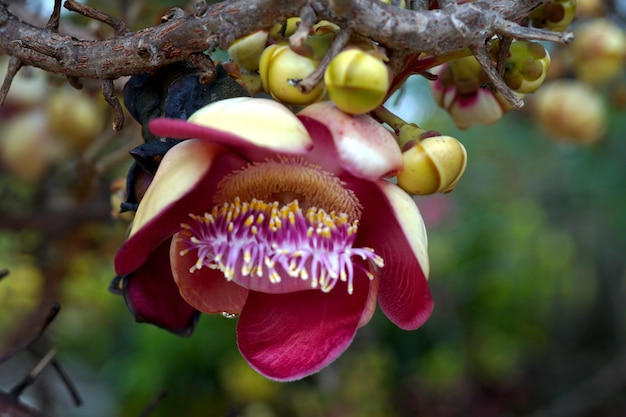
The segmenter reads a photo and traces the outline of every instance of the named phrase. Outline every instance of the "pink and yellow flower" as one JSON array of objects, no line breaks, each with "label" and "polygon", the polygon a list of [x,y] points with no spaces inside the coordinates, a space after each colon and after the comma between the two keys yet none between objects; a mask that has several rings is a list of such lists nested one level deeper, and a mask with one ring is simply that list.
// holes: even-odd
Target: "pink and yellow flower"
[{"label": "pink and yellow flower", "polygon": [[297,117],[281,104],[265,99],[237,98],[216,102],[199,110],[187,120],[154,119],[149,127],[156,136],[192,139],[182,141],[165,154],[150,186],[141,200],[128,239],[116,254],[115,267],[119,277],[116,282],[137,320],[152,323],[185,336],[193,331],[199,312],[238,317],[237,338],[240,352],[255,370],[272,380],[295,380],[315,373],[337,358],[350,344],[358,328],[370,322],[377,301],[388,318],[402,329],[413,330],[425,323],[434,307],[427,282],[428,264],[424,223],[413,198],[385,178],[402,168],[402,155],[390,133],[368,116],[353,116],[342,113],[330,103],[317,103],[303,110]]}]

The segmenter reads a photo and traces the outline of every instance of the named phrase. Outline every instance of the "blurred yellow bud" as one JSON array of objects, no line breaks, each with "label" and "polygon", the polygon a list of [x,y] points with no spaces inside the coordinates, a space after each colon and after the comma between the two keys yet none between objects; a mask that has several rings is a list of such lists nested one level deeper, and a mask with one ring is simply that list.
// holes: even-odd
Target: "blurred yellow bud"
[{"label": "blurred yellow bud", "polygon": [[99,97],[91,97],[82,91],[67,87],[63,87],[52,93],[47,102],[47,110],[50,130],[71,148],[79,151],[83,150],[92,142],[95,137],[103,131],[105,123],[105,114],[98,103]]},{"label": "blurred yellow bud", "polygon": [[260,58],[266,46],[268,38],[268,32],[262,30],[253,33],[240,39],[235,40],[228,49],[228,53],[231,59],[242,68],[249,71],[256,71],[259,67]]},{"label": "blurred yellow bud", "polygon": [[604,0],[578,0],[578,3],[576,11],[576,15],[580,18],[592,17],[603,16],[606,12],[604,2]]},{"label": "blurred yellow bud", "polygon": [[320,82],[309,94],[301,93],[297,87],[296,82],[303,79],[311,73],[317,66],[318,62],[310,58],[302,56],[290,49],[289,45],[285,44],[276,44],[267,47],[261,56],[259,70],[263,87],[264,90],[273,96],[277,100],[290,104],[304,106],[319,101],[323,96],[325,92],[325,86]]},{"label": "blurred yellow bud", "polygon": [[390,76],[388,68],[382,60],[366,52],[356,48],[352,48],[341,52],[332,59],[324,74],[324,81],[327,87],[330,98],[338,108],[347,113],[354,114],[361,114],[366,113],[380,106],[386,98],[390,85]]},{"label": "blurred yellow bud", "polygon": [[578,78],[588,83],[597,84],[618,78],[623,72],[626,55],[626,36],[620,27],[605,18],[596,18],[582,25],[575,31],[576,39],[570,47],[574,58],[574,69]]},{"label": "blurred yellow bud", "polygon": [[577,80],[558,80],[545,84],[534,96],[534,113],[540,125],[553,137],[574,143],[585,144],[596,142],[602,137],[606,130],[607,119],[606,108],[599,93],[587,84]]},{"label": "blurred yellow bud", "polygon": [[0,161],[7,170],[17,179],[29,183],[34,183],[40,180],[46,172],[49,166],[67,156],[67,151],[64,145],[55,137],[51,135],[46,114],[41,110],[36,108],[31,111],[17,115],[4,124],[0,138]]},{"label": "blurred yellow bud", "polygon": [[408,193],[416,195],[426,195],[439,192],[444,193],[452,191],[458,182],[465,170],[467,162],[467,154],[463,145],[455,138],[448,136],[436,136],[424,139],[415,143],[403,152],[404,168],[397,174],[398,185]]}]

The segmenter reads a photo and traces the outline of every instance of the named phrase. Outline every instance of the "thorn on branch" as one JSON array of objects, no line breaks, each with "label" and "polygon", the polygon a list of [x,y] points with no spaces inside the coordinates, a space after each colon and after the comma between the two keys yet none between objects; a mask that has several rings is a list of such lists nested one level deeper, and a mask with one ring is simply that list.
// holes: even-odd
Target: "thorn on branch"
[{"label": "thorn on branch", "polygon": [[194,0],[193,3],[194,14],[196,17],[200,17],[204,15],[208,9],[208,6],[205,0]]},{"label": "thorn on branch", "polygon": [[496,34],[508,37],[518,38],[530,40],[535,40],[546,41],[564,44],[571,43],[574,39],[574,34],[571,32],[555,32],[532,27],[520,26],[519,24],[499,18],[495,22],[494,26]]},{"label": "thorn on branch", "polygon": [[115,131],[119,131],[123,128],[124,122],[124,117],[123,110],[120,103],[115,94],[114,83],[112,79],[101,79],[103,96],[107,102],[113,109],[114,113],[113,128]]},{"label": "thorn on branch", "polygon": [[353,32],[352,28],[348,27],[339,31],[336,37],[321,61],[317,67],[305,78],[297,83],[297,87],[301,93],[306,94],[312,91],[315,87],[323,78],[324,73],[331,61],[343,48],[348,42]]},{"label": "thorn on branch", "polygon": [[[8,68],[2,85],[0,88],[0,108],[2,107],[10,89],[13,80],[19,69],[23,66],[20,60],[14,56],[12,56],[9,61]],[[4,276],[0,276],[0,278]]]},{"label": "thorn on branch", "polygon": [[130,32],[125,22],[117,18],[80,3],[74,0],[65,0],[64,7],[69,10],[80,14],[86,17],[105,23],[113,28],[115,36],[122,36]]},{"label": "thorn on branch", "polygon": [[185,15],[184,11],[180,8],[176,7],[171,9],[165,14],[160,18],[161,23],[165,23],[172,20],[183,18]]},{"label": "thorn on branch", "polygon": [[71,86],[79,90],[83,88],[83,85],[79,77],[67,76],[66,78]]},{"label": "thorn on branch", "polygon": [[31,50],[51,58],[58,60],[62,59],[63,55],[60,50],[52,46],[45,44],[40,43],[36,41],[29,37],[25,37],[19,40],[10,41],[9,45],[18,48],[23,48]]}]

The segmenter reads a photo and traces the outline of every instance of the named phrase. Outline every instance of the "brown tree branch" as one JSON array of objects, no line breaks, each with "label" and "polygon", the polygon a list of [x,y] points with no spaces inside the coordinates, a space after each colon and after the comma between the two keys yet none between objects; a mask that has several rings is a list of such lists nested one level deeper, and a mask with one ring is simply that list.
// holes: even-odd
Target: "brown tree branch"
[{"label": "brown tree branch", "polygon": [[[504,36],[565,42],[572,40],[570,33],[557,33],[520,26],[517,22],[547,0],[485,0],[457,5],[452,3],[442,10],[411,10],[390,6],[376,0],[233,0],[207,6],[200,0],[195,0],[193,14],[185,16],[181,12],[168,14],[163,24],[128,34],[124,24],[103,14],[96,16],[93,10],[83,12],[114,27],[117,36],[103,40],[83,40],[61,35],[52,30],[38,28],[20,21],[10,10],[7,4],[0,2],[0,51],[13,56],[22,65],[36,66],[50,72],[63,74],[70,79],[90,78],[103,80],[103,91],[108,91],[109,80],[146,72],[187,58],[194,54],[214,51],[217,47],[225,49],[236,39],[260,29],[267,29],[289,17],[300,15],[301,11],[312,9],[318,19],[325,19],[344,27],[351,27],[356,34],[370,38],[392,51],[402,51],[402,56],[425,53],[435,56],[466,48],[481,52],[486,40],[497,34]],[[493,82],[497,89],[519,106],[504,83]],[[64,7],[79,11],[74,0],[67,0]],[[492,71],[481,55],[479,60],[488,73]],[[116,120],[116,126],[121,127],[121,120]],[[108,101],[116,108],[115,100]]]}]

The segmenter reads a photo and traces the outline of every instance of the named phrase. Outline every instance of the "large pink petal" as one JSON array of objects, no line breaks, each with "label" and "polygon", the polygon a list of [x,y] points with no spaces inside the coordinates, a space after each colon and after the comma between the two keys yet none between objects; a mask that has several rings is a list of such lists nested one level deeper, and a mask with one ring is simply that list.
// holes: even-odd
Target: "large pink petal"
[{"label": "large pink petal", "polygon": [[180,224],[188,219],[188,214],[203,214],[210,211],[213,206],[212,196],[219,180],[229,173],[243,166],[247,162],[228,151],[223,146],[201,141],[192,140],[182,142],[167,152],[160,165],[154,178],[140,204],[133,223],[129,238],[118,251],[115,258],[115,270],[121,276],[136,270],[147,258],[157,245],[180,230]]},{"label": "large pink petal", "polygon": [[195,251],[191,251],[182,257],[179,252],[187,247],[177,234],[173,237],[170,253],[170,258],[173,276],[183,298],[191,305],[204,313],[211,314],[221,313],[240,314],[247,297],[248,290],[232,282],[227,281],[222,272],[218,270],[207,268],[202,268],[191,273],[190,269],[196,262]]},{"label": "large pink petal", "polygon": [[[343,112],[330,102],[319,102],[306,107],[297,115],[303,122],[307,119],[313,119],[325,125],[331,133],[338,158],[338,163],[353,176],[369,180],[375,180],[387,175],[393,174],[403,167],[403,161],[401,152],[391,133],[368,115],[350,115]],[[316,147],[318,146],[315,134],[311,133]],[[318,164],[324,164],[321,159]]]},{"label": "large pink petal", "polygon": [[370,282],[360,270],[355,275],[354,291],[351,295],[347,293],[345,286],[338,286],[328,293],[315,290],[311,290],[287,294],[266,294],[251,291],[238,322],[237,330],[239,350],[251,366],[261,374],[274,380],[285,381],[297,380],[317,372],[329,364],[341,354],[350,344],[362,319],[367,302]]},{"label": "large pink petal", "polygon": [[411,197],[395,185],[385,180],[381,180],[375,183],[360,182],[351,184],[364,208],[355,245],[372,247],[384,260],[385,266],[379,270],[379,288],[378,299],[381,309],[389,319],[402,329],[413,330],[419,327],[429,318],[433,308],[433,302],[427,280],[429,266],[426,245],[425,227],[417,206]]},{"label": "large pink petal", "polygon": [[195,309],[182,299],[171,273],[168,254],[169,248],[169,241],[165,241],[154,251],[145,264],[131,274],[124,276],[118,284],[123,292],[126,303],[138,322],[148,322],[183,336],[190,335],[195,326],[199,314]]},{"label": "large pink petal", "polygon": [[161,118],[153,119],[149,124],[150,131],[157,136],[175,138],[193,138],[218,143],[233,149],[250,160],[261,160],[276,153],[291,154],[304,154],[313,147],[312,140],[302,123],[283,105],[273,100],[244,97],[216,101],[198,110],[187,120]]}]

